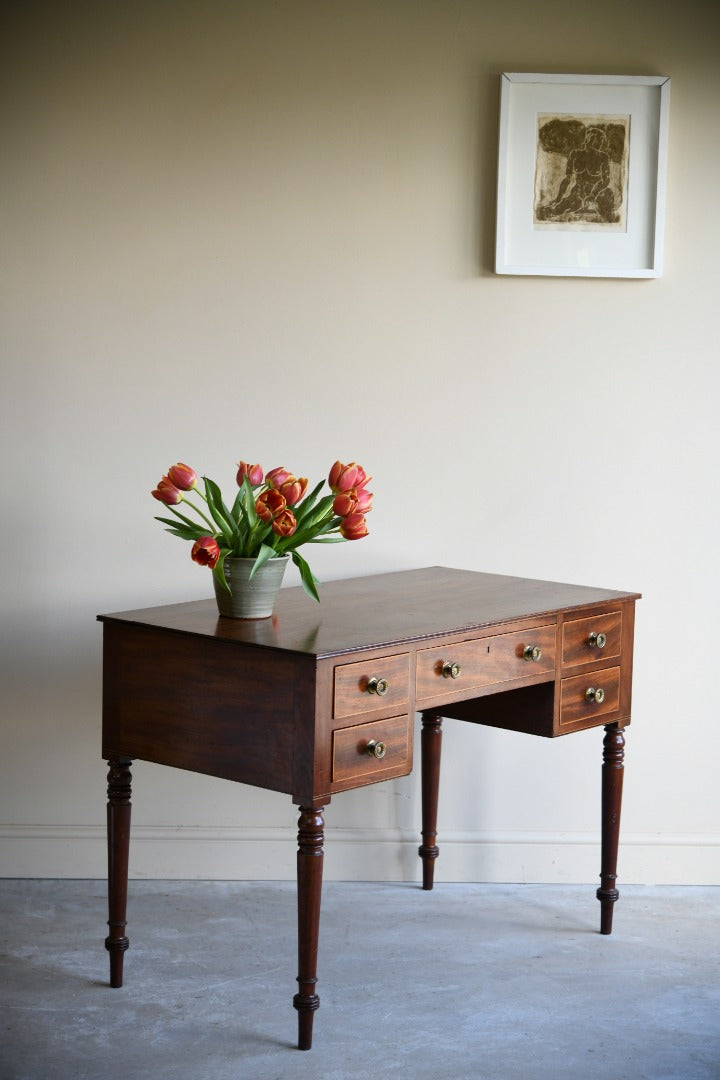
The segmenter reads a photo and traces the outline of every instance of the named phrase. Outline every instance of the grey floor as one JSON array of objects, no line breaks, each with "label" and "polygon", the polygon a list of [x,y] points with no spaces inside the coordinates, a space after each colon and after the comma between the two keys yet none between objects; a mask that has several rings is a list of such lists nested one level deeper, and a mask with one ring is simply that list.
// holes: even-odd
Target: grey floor
[{"label": "grey floor", "polygon": [[295,1050],[296,1018],[290,1002],[296,987],[295,888],[289,883],[131,882],[125,987],[113,990],[107,986],[104,882],[0,880],[0,1077],[4,1080],[238,1080],[438,1077],[474,1080],[594,1080],[718,1080],[720,1076],[720,888],[625,887],[616,909],[614,934],[606,938],[597,932],[599,908],[592,886],[519,886],[438,884],[431,894],[409,884],[328,883],[324,887],[314,1048],[307,1053]]}]

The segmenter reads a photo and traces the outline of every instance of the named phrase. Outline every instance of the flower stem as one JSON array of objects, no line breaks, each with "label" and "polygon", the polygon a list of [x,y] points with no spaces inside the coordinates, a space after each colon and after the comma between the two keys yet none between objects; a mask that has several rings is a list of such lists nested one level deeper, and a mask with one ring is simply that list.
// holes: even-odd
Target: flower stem
[{"label": "flower stem", "polygon": [[183,500],[190,507],[209,525],[212,535],[214,535],[217,531],[217,526],[205,515],[201,509],[196,506],[184,495]]}]

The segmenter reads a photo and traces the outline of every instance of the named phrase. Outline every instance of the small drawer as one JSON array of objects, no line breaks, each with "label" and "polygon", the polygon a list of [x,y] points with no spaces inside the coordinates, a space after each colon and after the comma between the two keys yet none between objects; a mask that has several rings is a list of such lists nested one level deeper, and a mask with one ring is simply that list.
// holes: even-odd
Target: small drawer
[{"label": "small drawer", "polygon": [[335,667],[333,715],[336,719],[374,712],[383,709],[402,711],[408,706],[409,686],[409,658],[408,653],[360,661]]},{"label": "small drawer", "polygon": [[417,656],[416,697],[420,700],[538,676],[554,674],[556,630],[555,624],[507,634],[486,637],[421,651]]},{"label": "small drawer", "polygon": [[581,619],[564,622],[562,632],[562,645],[563,665],[569,667],[606,660],[620,656],[621,648],[622,614],[618,611]]},{"label": "small drawer", "polygon": [[410,773],[412,763],[412,750],[410,716],[406,715],[362,724],[333,731],[332,762],[332,784],[365,783]]},{"label": "small drawer", "polygon": [[620,684],[620,666],[594,670],[590,673],[563,679],[561,683],[560,716],[560,728],[576,725],[586,725],[591,726],[593,722],[619,710]]}]

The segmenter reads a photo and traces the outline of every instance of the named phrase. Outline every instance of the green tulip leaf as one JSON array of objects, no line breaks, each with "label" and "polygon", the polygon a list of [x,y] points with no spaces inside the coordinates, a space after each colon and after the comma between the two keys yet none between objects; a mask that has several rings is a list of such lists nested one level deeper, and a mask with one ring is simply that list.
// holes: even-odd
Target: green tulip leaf
[{"label": "green tulip leaf", "polygon": [[252,486],[246,474],[243,481],[242,494],[242,500],[244,515],[250,529],[254,528],[257,524],[259,520],[255,507],[256,501]]},{"label": "green tulip leaf", "polygon": [[187,540],[195,540],[207,535],[207,530],[191,522],[187,525],[183,525],[176,521],[156,516],[156,520],[169,527],[166,531],[171,532],[175,535]]},{"label": "green tulip leaf", "polygon": [[261,546],[255,562],[250,572],[249,579],[251,580],[260,568],[271,558],[277,554],[273,548],[263,543]]},{"label": "green tulip leaf", "polygon": [[319,602],[320,600],[318,589],[320,583],[314,576],[309,566],[303,557],[296,551],[292,551],[291,556],[300,573],[302,586],[309,597]]},{"label": "green tulip leaf", "polygon": [[207,504],[213,519],[229,543],[231,543],[235,529],[235,524],[232,520],[229,512],[224,505],[220,489],[216,483],[204,476],[205,491]]},{"label": "green tulip leaf", "polygon": [[313,508],[315,504],[320,491],[326,481],[322,480],[316,486],[297,506],[292,508],[299,525],[304,520]]},{"label": "green tulip leaf", "polygon": [[222,550],[221,551],[218,561],[212,571],[213,576],[215,579],[228,594],[232,594],[225,576],[224,569],[224,562],[229,552]]}]

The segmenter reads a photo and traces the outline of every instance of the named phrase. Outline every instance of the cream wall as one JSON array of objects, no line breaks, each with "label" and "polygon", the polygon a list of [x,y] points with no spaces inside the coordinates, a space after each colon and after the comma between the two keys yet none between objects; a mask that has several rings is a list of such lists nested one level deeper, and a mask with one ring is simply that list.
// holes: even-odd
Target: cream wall
[{"label": "cream wall", "polygon": [[[105,769],[100,759],[100,630],[95,613],[210,596],[209,576],[190,563],[188,549],[159,528],[149,491],[167,465],[180,458],[231,487],[239,457],[320,477],[336,457],[361,460],[373,474],[376,503],[369,540],[318,551],[312,566],[325,579],[438,563],[639,591],[634,722],[628,736],[621,879],[640,882],[720,882],[717,587],[718,141],[720,7],[713,3],[437,0],[282,0],[276,3],[17,4],[0,29],[2,456],[2,755],[0,759],[0,874],[23,876],[103,876]],[[665,273],[655,281],[496,277],[492,269],[499,76],[503,70],[669,75],[672,80]],[[446,723],[438,877],[475,880],[594,881],[598,872],[600,731],[553,742]],[[158,877],[293,877],[296,815],[288,797],[140,763],[135,768],[133,875]],[[335,798],[328,810],[327,877],[415,878],[420,774]]]}]

